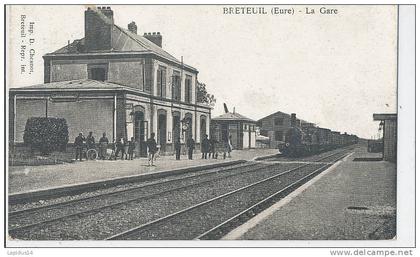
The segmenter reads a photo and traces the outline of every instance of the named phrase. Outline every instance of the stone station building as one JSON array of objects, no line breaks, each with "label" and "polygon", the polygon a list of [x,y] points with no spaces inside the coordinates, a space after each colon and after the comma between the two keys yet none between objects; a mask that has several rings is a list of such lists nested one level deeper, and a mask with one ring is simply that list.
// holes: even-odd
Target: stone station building
[{"label": "stone station building", "polygon": [[153,131],[156,135],[156,139],[163,153],[172,153],[174,140],[180,137],[182,144],[190,134],[198,145],[203,135],[209,134],[211,111],[209,106],[196,101],[196,87],[198,70],[177,59],[162,49],[162,36],[159,32],[146,33],[142,36],[137,34],[137,25],[133,22],[128,25],[128,29],[124,29],[114,24],[114,12],[108,7],[99,7],[95,9],[88,8],[85,12],[85,37],[68,44],[54,52],[44,55],[44,84],[9,89],[10,106],[9,119],[9,140],[15,145],[23,142],[23,133],[27,119],[31,117],[56,117],[65,118],[69,127],[70,144],[80,131],[86,134],[91,130],[97,141],[105,131],[110,141],[121,137],[128,139],[134,137],[137,143],[136,156],[147,156],[145,141]]}]

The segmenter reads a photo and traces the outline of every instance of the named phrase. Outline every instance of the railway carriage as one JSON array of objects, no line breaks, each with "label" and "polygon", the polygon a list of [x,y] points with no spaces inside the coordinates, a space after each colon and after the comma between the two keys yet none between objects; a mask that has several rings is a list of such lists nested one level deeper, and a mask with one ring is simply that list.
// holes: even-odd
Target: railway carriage
[{"label": "railway carriage", "polygon": [[307,126],[299,126],[296,122],[296,118],[295,114],[292,114],[291,119],[291,127],[287,131],[285,137],[285,141],[283,144],[279,144],[278,148],[282,155],[292,157],[300,157],[314,154],[354,144],[358,142],[358,137],[354,135],[350,135],[346,133],[341,134],[340,132],[332,131],[329,129],[317,127],[313,125]]}]

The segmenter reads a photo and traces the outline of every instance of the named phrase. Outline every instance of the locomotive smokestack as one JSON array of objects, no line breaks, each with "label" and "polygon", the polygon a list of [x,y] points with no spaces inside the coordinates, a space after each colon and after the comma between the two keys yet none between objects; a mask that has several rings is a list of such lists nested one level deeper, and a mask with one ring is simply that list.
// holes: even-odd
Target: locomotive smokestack
[{"label": "locomotive smokestack", "polygon": [[295,127],[296,125],[296,113],[292,113],[291,116],[291,127]]}]

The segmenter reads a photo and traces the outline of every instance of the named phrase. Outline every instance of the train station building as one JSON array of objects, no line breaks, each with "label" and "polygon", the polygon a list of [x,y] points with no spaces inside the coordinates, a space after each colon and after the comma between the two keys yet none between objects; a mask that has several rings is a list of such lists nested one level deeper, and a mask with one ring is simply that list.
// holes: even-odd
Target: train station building
[{"label": "train station building", "polygon": [[91,130],[97,141],[104,131],[110,140],[134,137],[137,142],[136,156],[146,156],[145,141],[153,131],[156,135],[156,140],[162,152],[173,152],[173,142],[180,137],[182,144],[190,134],[198,144],[203,135],[209,134],[211,107],[205,104],[197,102],[196,89],[198,70],[184,63],[162,49],[162,35],[158,32],[137,34],[137,26],[133,21],[125,29],[114,24],[113,11],[108,7],[98,7],[98,9],[88,8],[85,12],[85,37],[68,44],[54,52],[44,55],[44,84],[10,89],[9,140],[15,144],[23,143],[23,133],[27,119],[31,117],[58,117],[66,119],[69,129],[70,144],[80,131],[86,134]]}]

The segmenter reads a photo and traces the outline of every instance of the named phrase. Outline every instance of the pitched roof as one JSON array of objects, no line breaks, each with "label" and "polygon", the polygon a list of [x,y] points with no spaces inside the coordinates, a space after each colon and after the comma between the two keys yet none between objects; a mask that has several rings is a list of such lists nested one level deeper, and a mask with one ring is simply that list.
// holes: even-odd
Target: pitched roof
[{"label": "pitched roof", "polygon": [[287,116],[290,116],[290,114],[284,113],[280,111],[278,111],[276,112],[271,114],[259,119],[258,121],[260,121],[264,119],[270,118],[275,115],[279,114]]},{"label": "pitched roof", "polygon": [[[160,47],[143,36],[134,33],[117,25],[113,24],[113,32],[117,33],[116,40],[112,40],[112,49],[108,51],[95,52],[95,54],[118,53],[133,53],[154,54],[170,61],[184,66],[190,69],[197,71],[194,67],[185,64],[170,54]],[[51,53],[48,53],[44,56],[52,56],[70,54],[92,54],[85,51],[85,38],[75,40],[70,44],[63,47]]]},{"label": "pitched roof", "polygon": [[133,89],[128,87],[121,85],[109,82],[105,82],[87,79],[83,79],[79,80],[63,81],[58,82],[54,82],[42,84],[33,85],[24,87],[14,88],[10,88],[10,91],[14,91],[41,90],[39,91],[46,90],[83,90],[106,89],[110,90],[127,89]]},{"label": "pitched roof", "polygon": [[212,120],[227,121],[231,121],[235,120],[240,121],[247,121],[255,123],[257,121],[255,121],[240,114],[235,112],[235,113],[228,112],[228,113],[223,114],[214,118],[212,118]]},{"label": "pitched roof", "polygon": [[[144,49],[148,51],[150,51],[158,55],[174,62],[180,63],[180,61],[170,54],[154,43],[150,41],[144,37],[131,32],[116,25],[114,25],[116,28],[122,32],[122,34],[127,36],[131,39],[135,41],[137,44],[135,44],[131,45],[132,49],[127,49],[127,43],[124,43],[124,45],[122,49],[126,51],[136,51],[137,47],[140,46]],[[119,38],[119,41],[124,39]],[[125,45],[126,49],[123,49]]]}]

